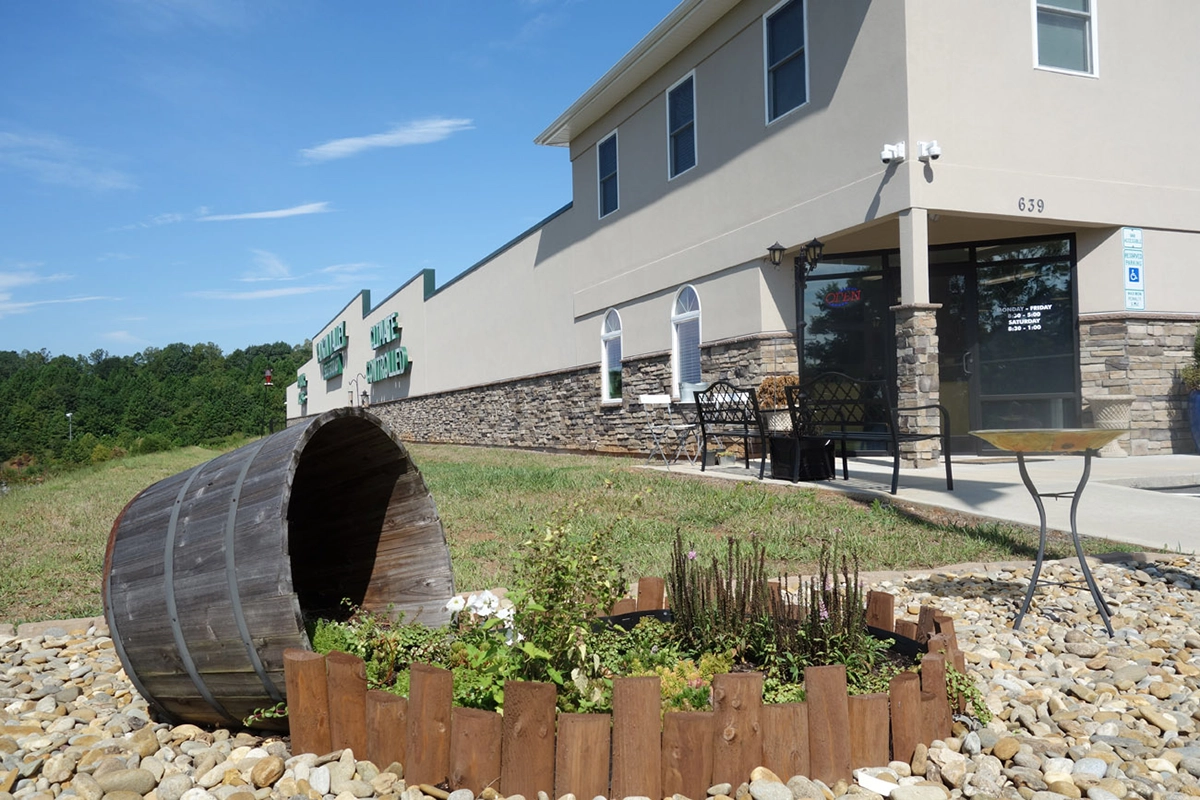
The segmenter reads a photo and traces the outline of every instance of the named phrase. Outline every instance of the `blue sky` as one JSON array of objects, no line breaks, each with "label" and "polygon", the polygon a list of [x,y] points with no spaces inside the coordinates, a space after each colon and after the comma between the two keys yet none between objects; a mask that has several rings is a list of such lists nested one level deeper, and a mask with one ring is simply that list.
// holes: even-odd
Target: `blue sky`
[{"label": "blue sky", "polygon": [[247,345],[309,338],[361,289],[369,289],[377,303],[422,268],[435,268],[439,286],[571,199],[567,149],[535,146],[532,140],[671,10],[677,0],[58,0],[0,3],[0,350],[48,350],[73,356],[101,349],[120,356],[175,342],[214,342],[227,353]]}]

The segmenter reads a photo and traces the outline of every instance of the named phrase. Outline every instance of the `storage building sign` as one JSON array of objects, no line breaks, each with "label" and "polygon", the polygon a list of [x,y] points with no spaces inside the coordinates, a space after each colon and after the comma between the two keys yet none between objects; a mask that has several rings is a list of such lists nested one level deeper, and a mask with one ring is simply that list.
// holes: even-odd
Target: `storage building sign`
[{"label": "storage building sign", "polygon": [[[406,346],[399,346],[377,355],[366,363],[366,380],[370,383],[404,374],[410,367]],[[394,313],[372,326],[370,335],[372,348],[377,351],[386,346],[400,341],[402,330],[398,324],[398,314]]]},{"label": "storage building sign", "polygon": [[344,320],[333,328],[320,340],[315,344],[316,357],[321,366],[322,378],[329,380],[343,373],[344,369],[344,352],[347,346],[346,325]]}]

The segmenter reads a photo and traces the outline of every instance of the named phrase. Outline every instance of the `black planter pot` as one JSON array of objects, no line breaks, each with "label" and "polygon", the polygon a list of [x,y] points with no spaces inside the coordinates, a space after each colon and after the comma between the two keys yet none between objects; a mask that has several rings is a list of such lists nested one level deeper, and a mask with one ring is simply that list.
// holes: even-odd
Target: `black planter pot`
[{"label": "black planter pot", "polygon": [[834,476],[834,446],[832,441],[819,437],[806,436],[800,438],[798,455],[797,441],[794,436],[769,436],[769,450],[771,461],[771,478],[792,481],[803,480],[807,481],[828,480]]}]

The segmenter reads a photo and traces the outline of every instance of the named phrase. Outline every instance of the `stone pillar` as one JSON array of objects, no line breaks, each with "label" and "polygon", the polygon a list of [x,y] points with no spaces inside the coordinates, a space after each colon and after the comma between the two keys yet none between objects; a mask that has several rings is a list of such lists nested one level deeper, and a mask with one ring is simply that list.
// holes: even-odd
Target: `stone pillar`
[{"label": "stone pillar", "polygon": [[[1134,395],[1104,395],[1087,398],[1092,415],[1095,428],[1114,430],[1118,429],[1128,431],[1130,427],[1130,413],[1133,402],[1138,398]],[[1099,452],[1100,457],[1124,457],[1128,455],[1119,442],[1128,436],[1123,435],[1103,447]]]},{"label": "stone pillar", "polygon": [[[935,404],[940,402],[940,393],[936,312],[941,304],[916,303],[891,306],[896,321],[898,407]],[[901,444],[901,461],[905,467],[928,468],[939,466],[940,439],[932,439]],[[900,431],[935,432],[940,430],[940,416],[937,408],[911,412],[899,412]]]}]

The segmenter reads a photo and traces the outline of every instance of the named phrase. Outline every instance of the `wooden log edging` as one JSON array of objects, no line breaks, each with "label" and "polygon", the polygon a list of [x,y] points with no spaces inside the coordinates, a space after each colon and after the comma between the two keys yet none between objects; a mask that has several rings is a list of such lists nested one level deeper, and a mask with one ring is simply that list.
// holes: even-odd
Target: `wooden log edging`
[{"label": "wooden log edging", "polygon": [[[860,767],[883,766],[891,759],[910,761],[917,744],[950,737],[952,712],[964,705],[963,697],[948,698],[945,679],[947,665],[966,670],[950,618],[930,609],[912,629],[927,639],[921,674],[906,672],[893,679],[887,693],[848,697],[845,665],[814,666],[805,670],[806,702],[764,706],[762,673],[741,673],[713,676],[713,711],[659,713],[659,677],[614,678],[613,714],[556,714],[554,684],[521,681],[506,686],[506,713],[452,707],[452,672],[427,665],[414,665],[409,699],[367,689],[354,657],[335,652],[326,657],[298,649],[285,652],[293,753],[334,751],[349,748],[367,755],[382,769],[394,760],[403,763],[406,781],[480,792],[487,787],[531,797],[541,790],[555,797],[571,792],[578,797],[669,796],[677,793],[698,798],[713,783],[746,781],[752,768],[763,765],[785,779],[800,773],[831,785]],[[895,604],[890,596],[868,593],[868,624],[891,632],[906,626],[889,617]],[[349,717],[363,717],[360,730],[349,724]]]}]

